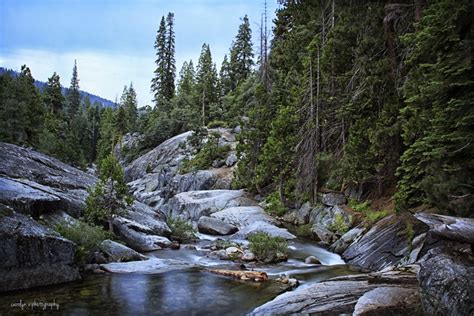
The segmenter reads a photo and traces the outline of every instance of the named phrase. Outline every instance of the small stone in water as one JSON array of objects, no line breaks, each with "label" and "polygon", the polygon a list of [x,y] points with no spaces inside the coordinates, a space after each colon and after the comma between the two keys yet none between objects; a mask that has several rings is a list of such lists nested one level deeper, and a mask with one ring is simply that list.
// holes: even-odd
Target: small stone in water
[{"label": "small stone in water", "polygon": [[236,247],[228,247],[225,251],[227,255],[230,255],[236,253],[241,251]]},{"label": "small stone in water", "polygon": [[245,261],[254,261],[256,259],[255,254],[249,251],[245,251],[242,257],[242,260]]},{"label": "small stone in water", "polygon": [[219,258],[221,260],[226,260],[228,259],[228,255],[226,251],[224,250],[220,250],[216,252],[216,254]]},{"label": "small stone in water", "polygon": [[306,264],[321,264],[321,263],[317,258],[313,256],[310,256],[306,258],[305,261]]},{"label": "small stone in water", "polygon": [[298,285],[299,287],[299,281],[297,279],[291,278],[287,280],[289,281],[287,282],[292,289],[297,287]]}]

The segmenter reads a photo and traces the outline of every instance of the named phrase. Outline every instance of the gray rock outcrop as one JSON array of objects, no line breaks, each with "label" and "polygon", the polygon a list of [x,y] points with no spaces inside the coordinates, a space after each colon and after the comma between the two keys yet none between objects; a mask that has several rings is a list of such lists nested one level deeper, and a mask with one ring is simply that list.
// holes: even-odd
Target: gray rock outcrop
[{"label": "gray rock outcrop", "polygon": [[321,198],[321,202],[325,205],[330,206],[335,206],[342,205],[347,203],[347,200],[343,192],[329,192],[327,193],[323,193]]},{"label": "gray rock outcrop", "polygon": [[121,217],[117,217],[113,219],[114,231],[119,237],[122,240],[130,247],[138,251],[147,252],[162,249],[162,248],[171,246],[171,242],[168,238],[155,234],[151,228],[137,222]]},{"label": "gray rock outcrop", "polygon": [[221,211],[213,213],[211,217],[217,218],[241,228],[245,226],[250,225],[255,222],[265,222],[273,224],[277,224],[279,222],[265,212],[260,206],[255,205],[253,206],[244,206],[230,207],[226,208]]},{"label": "gray rock outcrop", "polygon": [[79,279],[80,277],[78,270],[74,265],[75,244],[61,237],[56,233],[45,227],[39,224],[32,219],[22,214],[12,212],[5,208],[2,209],[0,217],[0,292],[23,289],[72,281]]},{"label": "gray rock outcrop", "polygon": [[128,246],[137,251],[149,252],[171,246],[171,241],[166,237],[172,233],[165,220],[165,215],[159,211],[155,211],[148,206],[135,200],[131,206],[130,206],[126,215],[122,216],[116,216],[113,220],[114,231],[120,239],[124,241]]},{"label": "gray rock outcrop", "polygon": [[472,256],[465,252],[457,252],[450,249],[431,249],[421,262],[418,277],[420,285],[421,299],[424,312],[428,315],[474,315],[474,260]]},{"label": "gray rock outcrop", "polygon": [[237,232],[238,228],[235,226],[227,223],[219,219],[205,216],[200,217],[197,225],[199,232],[212,235],[229,235]]},{"label": "gray rock outcrop", "polygon": [[197,221],[202,216],[207,216],[230,207],[234,207],[243,205],[247,205],[252,202],[252,201],[243,190],[210,190],[208,191],[190,191],[177,194],[170,200],[164,208],[164,211],[173,218],[179,218],[192,221]]},{"label": "gray rock outcrop", "polygon": [[396,272],[397,273],[390,272],[387,276],[383,273],[373,274],[363,274],[338,277],[318,283],[279,295],[273,300],[257,308],[250,313],[252,315],[277,315],[300,314],[333,315],[348,314],[353,313],[355,307],[361,297],[366,293],[377,288],[416,289],[416,278],[414,274],[410,273]]},{"label": "gray rock outcrop", "polygon": [[122,137],[120,142],[115,145],[114,149],[114,153],[117,158],[120,162],[121,164],[125,164],[126,157],[126,153],[137,148],[144,139],[144,135],[137,132],[133,132],[135,133],[127,133]]},{"label": "gray rock outcrop", "polygon": [[339,254],[341,254],[353,243],[357,242],[363,235],[366,231],[366,229],[363,225],[359,225],[359,226],[353,228],[343,235],[335,242],[329,247],[329,250]]},{"label": "gray rock outcrop", "polygon": [[430,235],[435,238],[460,243],[474,244],[474,219],[470,218],[463,218],[427,213],[416,213],[415,217],[426,224],[430,227]]},{"label": "gray rock outcrop", "polygon": [[367,292],[358,299],[354,309],[353,316],[365,316],[388,315],[410,315],[414,316],[419,315],[423,315],[420,302],[420,297],[418,289],[414,288],[388,287],[379,287]]},{"label": "gray rock outcrop", "polygon": [[222,169],[201,170],[184,174],[175,174],[168,169],[163,170],[159,173],[155,173],[147,174],[143,177],[129,183],[134,196],[138,200],[154,208],[159,208],[175,195],[179,193],[190,191],[222,189],[229,189],[232,178],[232,171],[228,168],[220,168]]},{"label": "gray rock outcrop", "polygon": [[264,232],[273,237],[280,237],[288,240],[297,238],[286,229],[278,227],[272,224],[265,221],[256,221],[242,228],[235,234],[230,238],[241,240],[246,239],[253,234],[260,232]]},{"label": "gray rock outcrop", "polygon": [[146,258],[140,254],[132,249],[129,248],[121,244],[111,240],[104,240],[99,246],[100,250],[105,254],[108,261],[117,262],[126,262],[131,261],[142,260]]},{"label": "gray rock outcrop", "polygon": [[342,258],[348,263],[372,270],[380,270],[389,266],[397,264],[410,255],[412,241],[417,236],[428,231],[429,227],[425,224],[414,217],[410,213],[403,216],[392,215],[383,219],[375,224],[373,227],[356,242],[351,244],[342,254]]},{"label": "gray rock outcrop", "polygon": [[339,206],[326,206],[322,205],[315,208],[311,211],[310,218],[310,223],[321,226],[328,229],[335,223],[338,217],[342,220],[342,221],[347,227],[351,227],[352,219],[349,213]]},{"label": "gray rock outcrop", "polygon": [[141,178],[150,172],[159,173],[160,170],[168,168],[176,168],[186,156],[185,152],[186,152],[184,144],[188,137],[192,135],[192,131],[190,131],[171,138],[165,141],[152,150],[132,161],[125,169],[125,180],[128,182]]},{"label": "gray rock outcrop", "polygon": [[80,216],[85,206],[85,200],[87,196],[87,189],[96,183],[95,177],[63,163],[56,159],[30,149],[0,142],[0,199],[1,203],[8,205],[20,212],[31,215],[37,216],[47,211],[58,210],[63,210],[75,217]]},{"label": "gray rock outcrop", "polygon": [[293,210],[285,214],[282,219],[287,222],[292,224],[299,225],[303,225],[308,223],[309,221],[312,208],[309,202],[305,202],[299,209]]}]

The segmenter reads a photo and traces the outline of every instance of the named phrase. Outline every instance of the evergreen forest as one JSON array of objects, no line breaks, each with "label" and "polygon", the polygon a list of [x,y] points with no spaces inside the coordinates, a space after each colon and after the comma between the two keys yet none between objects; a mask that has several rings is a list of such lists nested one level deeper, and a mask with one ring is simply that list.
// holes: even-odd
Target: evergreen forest
[{"label": "evergreen forest", "polygon": [[[237,149],[239,161],[232,186],[267,197],[290,209],[307,202],[315,203],[318,192],[334,190],[352,192],[363,200],[384,201],[384,206],[401,213],[418,207],[430,208],[441,213],[470,217],[474,215],[474,6],[470,0],[392,1],[281,0],[271,32],[265,14],[253,32],[248,17],[244,16],[226,55],[218,67],[210,46],[204,43],[196,60],[188,60],[177,70],[175,58],[175,16],[171,12],[161,18],[155,38],[155,67],[150,83],[153,105],[139,106],[133,83],[124,87],[122,95],[113,108],[82,98],[79,92],[80,65],[73,64],[70,84],[53,72],[42,92],[36,87],[30,70],[25,64],[17,76],[8,71],[0,76],[0,141],[31,147],[84,170],[106,159],[127,133],[140,133],[141,141],[125,158],[130,161],[173,136],[192,130],[198,135],[217,127],[239,128]],[[67,94],[62,93],[62,84],[69,87]]]}]

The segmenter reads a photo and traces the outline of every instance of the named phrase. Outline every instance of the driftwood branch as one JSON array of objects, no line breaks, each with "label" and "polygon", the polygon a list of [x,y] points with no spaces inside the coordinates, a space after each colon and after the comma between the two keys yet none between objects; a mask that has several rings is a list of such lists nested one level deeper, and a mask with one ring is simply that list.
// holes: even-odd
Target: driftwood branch
[{"label": "driftwood branch", "polygon": [[229,276],[237,279],[244,280],[249,280],[258,282],[262,282],[268,280],[268,276],[265,272],[253,271],[230,270],[219,269],[210,269],[209,272],[220,275]]}]

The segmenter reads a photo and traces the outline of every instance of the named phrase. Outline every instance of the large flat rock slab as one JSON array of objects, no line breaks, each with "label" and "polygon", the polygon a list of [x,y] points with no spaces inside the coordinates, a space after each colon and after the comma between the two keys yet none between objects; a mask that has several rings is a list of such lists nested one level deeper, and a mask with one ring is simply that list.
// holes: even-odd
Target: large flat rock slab
[{"label": "large flat rock slab", "polygon": [[28,148],[0,142],[0,203],[10,206],[19,212],[36,216],[42,213],[55,210],[63,210],[76,217],[81,217],[87,195],[87,189],[93,186],[98,179],[93,176],[53,158]]},{"label": "large flat rock slab", "polygon": [[192,191],[180,193],[176,195],[169,201],[164,209],[171,218],[179,218],[192,221],[197,221],[202,216],[209,216],[226,208],[244,205],[248,205],[255,202],[248,197],[246,192],[242,190],[204,190],[202,191]]},{"label": "large flat rock slab", "polygon": [[61,199],[56,195],[51,193],[51,191],[46,188],[42,189],[36,188],[14,180],[15,179],[0,177],[0,203],[10,206],[16,210],[26,214],[33,214],[38,215],[45,212],[66,206],[61,203]]},{"label": "large flat rock slab", "polygon": [[273,237],[280,237],[289,240],[297,238],[286,229],[278,227],[270,223],[263,221],[256,221],[240,229],[240,231],[230,237],[233,239],[248,239],[248,237],[258,232],[264,232]]},{"label": "large flat rock slab", "polygon": [[257,221],[261,221],[273,224],[277,224],[279,222],[266,213],[263,208],[257,205],[252,206],[244,206],[230,207],[226,208],[221,211],[214,213],[210,216],[222,220],[225,222],[232,224],[238,227],[242,227],[247,226]]},{"label": "large flat rock slab", "polygon": [[416,289],[416,278],[414,274],[408,273],[399,272],[391,274],[387,277],[383,274],[368,274],[352,275],[334,278],[329,280],[306,287],[300,287],[293,291],[282,294],[278,296],[273,300],[257,308],[250,313],[252,315],[277,315],[300,314],[332,315],[347,314],[352,314],[359,299],[365,294],[370,291],[381,287],[386,288]]},{"label": "large flat rock slab", "polygon": [[37,183],[47,186],[63,190],[74,189],[79,189],[86,190],[95,183],[97,179],[93,176],[69,165],[63,163],[59,160],[46,155],[31,149],[18,146],[11,144],[0,142],[0,174],[13,178],[28,179]]},{"label": "large flat rock slab", "polygon": [[389,315],[423,315],[421,307],[421,304],[419,292],[417,288],[385,287],[380,287],[365,293],[365,294],[360,297],[354,309],[353,316],[366,316]]},{"label": "large flat rock slab", "polygon": [[127,183],[140,178],[147,174],[147,170],[157,172],[161,169],[166,168],[172,168],[178,166],[181,161],[185,158],[185,148],[181,145],[186,142],[187,138],[192,135],[193,132],[189,131],[171,138],[165,141],[150,151],[131,162],[125,169],[125,178]]},{"label": "large flat rock slab", "polygon": [[441,239],[449,240],[461,243],[465,243],[474,244],[474,218],[463,218],[427,213],[416,213],[415,217],[426,224],[430,227],[430,232],[432,235]]}]

